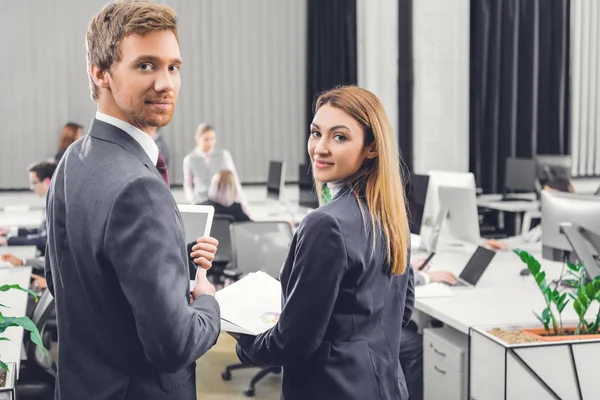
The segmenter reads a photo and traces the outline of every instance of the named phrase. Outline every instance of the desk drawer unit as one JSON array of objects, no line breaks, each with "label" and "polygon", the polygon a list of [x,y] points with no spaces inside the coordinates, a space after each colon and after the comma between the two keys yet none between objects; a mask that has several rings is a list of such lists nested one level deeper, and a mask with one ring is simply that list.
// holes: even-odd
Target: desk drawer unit
[{"label": "desk drawer unit", "polygon": [[424,400],[464,400],[467,395],[467,383],[468,341],[467,336],[451,328],[446,327],[442,328],[428,328],[423,331],[423,342]]}]

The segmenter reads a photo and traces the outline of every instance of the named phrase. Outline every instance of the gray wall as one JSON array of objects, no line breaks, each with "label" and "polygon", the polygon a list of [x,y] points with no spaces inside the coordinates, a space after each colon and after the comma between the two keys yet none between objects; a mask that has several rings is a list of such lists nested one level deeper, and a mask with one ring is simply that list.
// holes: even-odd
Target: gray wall
[{"label": "gray wall", "polygon": [[[171,5],[178,13],[183,61],[182,86],[174,120],[161,131],[171,147],[172,158],[170,174],[174,183],[182,182],[181,160],[193,146],[193,135],[198,122],[207,121],[216,126],[219,144],[231,152],[243,182],[265,182],[268,160],[279,159],[288,162],[288,179],[297,180],[297,164],[304,160],[305,147],[304,134],[306,10],[306,0],[168,0],[159,2]],[[52,157],[55,153],[61,128],[68,119],[80,122],[88,128],[95,111],[95,105],[90,98],[85,63],[85,34],[89,20],[108,1],[94,0],[3,0],[0,21],[0,51],[2,55],[0,73],[0,111],[3,121],[0,139],[0,188],[27,188],[26,168],[30,163]]]}]

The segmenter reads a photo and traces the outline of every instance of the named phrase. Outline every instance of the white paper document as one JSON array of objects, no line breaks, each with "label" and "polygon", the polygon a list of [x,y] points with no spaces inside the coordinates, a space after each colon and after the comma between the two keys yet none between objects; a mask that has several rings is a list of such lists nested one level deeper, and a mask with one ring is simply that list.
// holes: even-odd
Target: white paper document
[{"label": "white paper document", "polygon": [[218,291],[215,297],[219,304],[221,312],[221,328],[227,331],[255,335],[265,332],[277,323],[281,310],[281,283],[262,271],[249,274],[238,281]]},{"label": "white paper document", "polygon": [[446,285],[438,282],[434,282],[429,284],[415,287],[415,297],[418,299],[422,298],[443,297],[449,297],[454,295],[451,289]]}]

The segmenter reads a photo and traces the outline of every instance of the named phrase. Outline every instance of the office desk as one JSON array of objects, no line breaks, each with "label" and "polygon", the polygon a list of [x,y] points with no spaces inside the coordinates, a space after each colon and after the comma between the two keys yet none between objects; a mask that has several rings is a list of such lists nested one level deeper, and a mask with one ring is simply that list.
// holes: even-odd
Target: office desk
[{"label": "office desk", "polygon": [[43,219],[43,209],[35,209],[37,210],[19,211],[6,211],[0,212],[0,227],[10,227],[14,226],[23,227],[38,227]]},{"label": "office desk", "polygon": [[540,204],[536,197],[535,193],[527,193],[529,194],[515,195],[514,197],[529,199],[533,201],[502,201],[502,195],[496,194],[492,194],[482,195],[477,197],[477,205],[480,207],[486,208],[498,211],[502,213],[507,212],[513,213],[515,216],[515,234],[519,234],[521,229],[522,221],[522,213],[529,212],[534,212],[539,210]]},{"label": "office desk", "polygon": [[[11,341],[0,341],[0,356],[3,362],[12,362],[16,363],[16,370],[19,371],[24,330],[19,327],[9,327],[1,336],[9,339]],[[0,292],[0,302],[7,307],[2,309],[4,316],[19,317],[25,317],[28,298],[29,294],[21,291],[12,289],[6,292]],[[31,267],[20,267],[18,268],[6,268],[0,269],[0,286],[7,284],[17,284],[24,288],[28,289],[30,280],[31,271]]]},{"label": "office desk", "polygon": [[[458,287],[452,288],[453,296],[432,298],[416,298],[415,309],[429,317],[434,318],[467,335],[469,328],[475,326],[504,325],[535,325],[539,323],[533,312],[541,313],[545,305],[544,299],[532,276],[521,276],[520,271],[526,267],[516,254],[509,252],[498,252],[479,281],[477,287],[471,288]],[[451,271],[458,276],[475,250],[474,244],[455,248],[446,246],[440,248],[431,262],[431,269]],[[562,263],[543,260],[534,249],[525,249],[534,255],[540,262],[547,275],[547,281],[558,279],[563,268]],[[571,308],[567,307],[563,314],[566,319],[577,319],[576,313]],[[416,250],[413,255],[412,259],[423,257],[424,253]]]}]

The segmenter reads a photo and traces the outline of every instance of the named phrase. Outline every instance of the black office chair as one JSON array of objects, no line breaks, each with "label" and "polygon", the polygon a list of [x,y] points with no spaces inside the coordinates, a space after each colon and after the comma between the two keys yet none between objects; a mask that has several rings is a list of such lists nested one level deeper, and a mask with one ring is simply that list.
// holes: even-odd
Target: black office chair
[{"label": "black office chair", "polygon": [[[251,272],[262,271],[279,280],[279,274],[285,260],[293,236],[292,228],[288,222],[282,221],[262,221],[260,222],[238,222],[231,225],[231,234],[233,245],[233,251],[236,269],[229,272],[229,279],[238,279]],[[256,384],[264,377],[271,373],[280,374],[281,366],[269,366],[263,368],[252,377],[248,387],[243,392],[246,397],[254,397]],[[223,380],[231,380],[231,371],[239,369],[258,368],[254,366],[249,366],[238,363],[226,367],[221,374]]]},{"label": "black office chair", "polygon": [[[54,397],[54,388],[57,368],[55,363],[49,352],[46,354],[40,346],[32,342],[29,335],[25,333],[24,338],[24,348],[28,359],[23,361],[20,366],[19,379],[17,383],[17,392],[19,400],[52,400]],[[39,330],[43,345],[49,351],[51,341],[53,334],[51,326],[56,326],[55,321],[55,301],[49,290],[45,290],[41,296],[33,312],[32,321]]]}]

